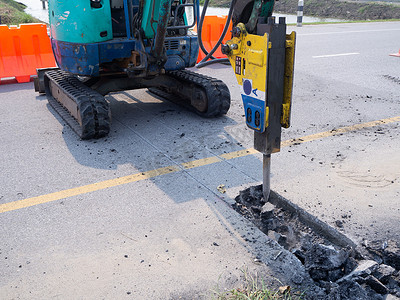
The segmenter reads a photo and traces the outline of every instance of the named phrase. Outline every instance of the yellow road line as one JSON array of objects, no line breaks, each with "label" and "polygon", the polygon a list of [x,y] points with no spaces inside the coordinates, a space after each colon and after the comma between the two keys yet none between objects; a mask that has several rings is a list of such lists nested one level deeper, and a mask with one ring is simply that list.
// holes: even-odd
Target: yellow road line
[{"label": "yellow road line", "polygon": [[188,162],[186,163],[182,163],[181,166],[185,169],[190,169],[194,168],[211,164],[216,163],[222,161],[222,159],[221,159],[216,156],[212,157],[210,157],[193,161]]},{"label": "yellow road line", "polygon": [[48,194],[16,201],[3,204],[0,205],[0,213],[11,211],[36,205],[54,201],[91,192],[100,190],[121,185],[146,179],[151,178],[162,175],[176,172],[181,169],[175,166],[171,166],[169,167],[161,168],[141,173],[126,176],[91,184],[69,189],[56,192]]},{"label": "yellow road line", "polygon": [[[189,169],[212,164],[223,161],[255,154],[258,153],[255,149],[250,148],[220,155],[219,157],[215,156],[183,163],[178,166],[170,166],[135,174],[117,178],[77,187],[48,194],[2,204],[0,204],[0,213],[17,210],[23,208],[54,201],[91,192],[102,190],[107,188],[114,187],[155,177],[180,171],[183,169]],[[280,146],[284,147],[291,146],[324,138],[362,129],[396,122],[400,122],[400,116],[396,117],[339,128],[334,130],[318,133],[291,140],[283,141]]]},{"label": "yellow road line", "polygon": [[392,123],[400,121],[400,116],[390,118],[364,123],[343,127],[329,131],[314,134],[290,140],[282,141],[281,147],[291,146],[296,144],[308,142],[332,136],[358,130],[365,128],[375,127],[381,125]]},{"label": "yellow road line", "polygon": [[255,154],[259,152],[253,148],[248,148],[250,149],[246,149],[232,152],[220,155],[220,157],[224,158],[225,160],[229,160],[235,158],[243,157],[249,155]]}]

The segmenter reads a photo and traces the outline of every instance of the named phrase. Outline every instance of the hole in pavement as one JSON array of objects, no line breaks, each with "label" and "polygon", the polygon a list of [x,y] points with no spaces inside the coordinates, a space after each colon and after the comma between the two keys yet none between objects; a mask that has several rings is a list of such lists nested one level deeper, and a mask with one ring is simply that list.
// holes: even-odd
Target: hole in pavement
[{"label": "hole in pavement", "polygon": [[387,240],[383,241],[364,241],[362,245],[349,245],[349,239],[331,227],[292,204],[282,197],[280,201],[276,201],[277,195],[273,193],[268,202],[264,199],[261,185],[243,190],[235,199],[236,203],[232,205],[235,210],[250,220],[266,235],[294,254],[302,263],[312,279],[325,293],[323,298],[319,295],[307,295],[306,299],[400,299],[400,241]]}]

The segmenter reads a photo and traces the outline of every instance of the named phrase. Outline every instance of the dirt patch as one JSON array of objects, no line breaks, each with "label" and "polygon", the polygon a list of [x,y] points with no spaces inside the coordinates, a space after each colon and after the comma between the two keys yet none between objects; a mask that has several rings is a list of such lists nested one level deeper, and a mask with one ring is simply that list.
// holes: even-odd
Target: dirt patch
[{"label": "dirt patch", "polygon": [[[324,227],[317,218],[313,219],[300,209],[292,209],[289,204],[273,201],[276,195],[272,195],[268,202],[264,200],[261,184],[240,192],[233,207],[237,211],[253,222],[259,229],[286,249],[293,253],[301,262],[317,286],[323,289],[325,294],[322,299],[383,299],[389,295],[400,298],[400,243],[393,241],[364,241],[363,245],[357,247],[349,240],[329,226]],[[320,299],[320,295],[307,294],[307,299]]]},{"label": "dirt patch", "polygon": [[398,77],[396,77],[388,75],[384,75],[382,76],[392,82],[399,84],[400,84],[400,78]]}]

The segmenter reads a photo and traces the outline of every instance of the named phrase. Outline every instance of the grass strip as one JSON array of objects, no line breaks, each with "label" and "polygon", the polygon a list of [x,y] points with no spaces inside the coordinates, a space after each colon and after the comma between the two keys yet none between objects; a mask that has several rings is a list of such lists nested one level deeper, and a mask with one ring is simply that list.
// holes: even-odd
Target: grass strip
[{"label": "grass strip", "polygon": [[0,24],[13,25],[18,25],[24,23],[43,23],[38,19],[24,12],[26,6],[13,0],[0,0]]}]

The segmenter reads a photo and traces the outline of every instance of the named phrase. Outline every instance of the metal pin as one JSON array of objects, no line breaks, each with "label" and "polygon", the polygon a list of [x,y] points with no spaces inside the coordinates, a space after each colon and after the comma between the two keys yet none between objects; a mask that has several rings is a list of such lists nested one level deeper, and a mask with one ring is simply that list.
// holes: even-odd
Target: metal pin
[{"label": "metal pin", "polygon": [[271,158],[271,154],[267,154],[269,155],[263,155],[263,192],[264,200],[267,201],[268,201],[270,193],[270,174]]}]

